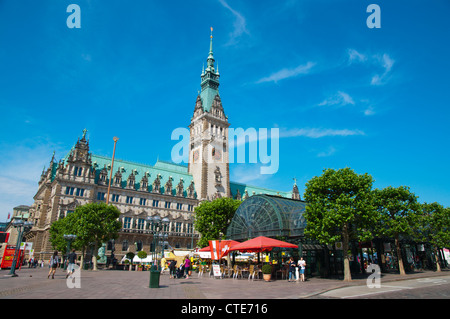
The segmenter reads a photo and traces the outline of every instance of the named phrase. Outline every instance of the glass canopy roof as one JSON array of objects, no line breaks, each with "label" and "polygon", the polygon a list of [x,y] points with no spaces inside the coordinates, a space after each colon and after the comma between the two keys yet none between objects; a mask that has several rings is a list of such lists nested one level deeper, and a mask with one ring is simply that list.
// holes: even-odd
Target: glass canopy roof
[{"label": "glass canopy roof", "polygon": [[306,202],[270,195],[254,195],[244,201],[237,210],[227,230],[227,239],[236,240],[241,241],[260,236],[273,237],[277,236],[290,237],[302,236],[306,225],[306,221],[303,215],[305,211]]}]

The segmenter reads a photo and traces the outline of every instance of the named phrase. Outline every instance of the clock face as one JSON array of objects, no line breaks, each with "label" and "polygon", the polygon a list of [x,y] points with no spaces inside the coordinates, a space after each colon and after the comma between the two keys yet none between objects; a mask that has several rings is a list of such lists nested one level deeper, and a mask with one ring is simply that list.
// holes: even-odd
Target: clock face
[{"label": "clock face", "polygon": [[193,152],[193,161],[196,162],[198,161],[199,155],[199,151],[197,150]]}]

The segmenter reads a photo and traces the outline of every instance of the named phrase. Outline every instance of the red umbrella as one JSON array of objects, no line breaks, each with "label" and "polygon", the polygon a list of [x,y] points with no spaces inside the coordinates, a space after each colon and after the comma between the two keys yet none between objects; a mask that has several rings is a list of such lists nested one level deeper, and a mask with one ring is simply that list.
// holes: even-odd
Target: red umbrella
[{"label": "red umbrella", "polygon": [[260,236],[242,243],[235,245],[228,250],[233,251],[257,252],[270,251],[275,247],[288,248],[298,248],[298,246],[293,244],[274,239],[262,236]]}]

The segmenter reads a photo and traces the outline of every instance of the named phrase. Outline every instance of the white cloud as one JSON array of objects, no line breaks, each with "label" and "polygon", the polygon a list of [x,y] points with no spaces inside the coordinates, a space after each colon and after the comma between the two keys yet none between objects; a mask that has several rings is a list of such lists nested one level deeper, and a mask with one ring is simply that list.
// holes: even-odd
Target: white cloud
[{"label": "white cloud", "polygon": [[332,129],[310,128],[293,128],[295,129],[284,130],[280,130],[280,137],[293,137],[302,136],[312,138],[318,138],[334,136],[350,136],[365,135],[364,131],[359,130],[339,129]]},{"label": "white cloud", "polygon": [[13,208],[20,205],[30,205],[34,202],[33,198],[38,188],[38,183],[44,166],[48,168],[52,154],[55,149],[59,153],[60,149],[56,146],[39,144],[34,146],[26,145],[21,145],[13,147],[8,147],[2,146],[2,149],[9,149],[2,153],[7,154],[0,159],[0,164],[2,167],[0,174],[0,220],[5,220],[8,212],[12,213]]},{"label": "white cloud", "polygon": [[373,109],[373,107],[369,106],[371,107],[369,107],[365,110],[364,111],[364,115],[369,116],[374,115],[375,113]]},{"label": "white cloud", "polygon": [[233,15],[234,15],[235,19],[233,23],[233,30],[230,34],[230,38],[229,42],[225,45],[230,45],[235,44],[238,38],[243,34],[249,34],[249,33],[246,27],[246,20],[243,15],[239,12],[230,7],[226,1],[224,0],[219,0],[220,4],[230,11]]},{"label": "white cloud", "polygon": [[360,53],[356,50],[352,49],[348,49],[347,52],[349,57],[349,63],[358,62],[363,62],[367,60],[367,57],[363,54]]},{"label": "white cloud", "polygon": [[395,62],[395,61],[386,54],[383,54],[383,56],[377,56],[376,58],[384,69],[384,71],[381,75],[377,74],[372,77],[371,84],[374,85],[382,85],[386,83],[386,78],[390,72]]},{"label": "white cloud", "polygon": [[329,98],[318,104],[320,106],[333,105],[337,105],[341,106],[348,105],[348,104],[355,105],[355,103],[352,97],[348,94],[344,92],[340,91],[337,91],[339,92],[335,95]]},{"label": "white cloud", "polygon": [[357,63],[366,63],[371,65],[375,65],[378,69],[380,66],[383,70],[382,74],[377,73],[371,77],[371,85],[382,85],[386,84],[388,75],[389,75],[395,62],[387,53],[382,54],[368,55],[361,53],[354,49],[347,49],[348,59],[348,64]]},{"label": "white cloud", "polygon": [[315,63],[311,62],[309,62],[305,65],[300,65],[293,69],[283,69],[274,73],[271,75],[267,77],[262,78],[255,83],[271,82],[275,82],[285,79],[289,78],[294,77],[301,74],[308,74],[312,68],[313,66],[314,68]]},{"label": "white cloud", "polygon": [[333,155],[334,153],[335,155],[336,149],[334,147],[330,146],[327,151],[324,151],[317,154],[317,157],[328,157]]}]

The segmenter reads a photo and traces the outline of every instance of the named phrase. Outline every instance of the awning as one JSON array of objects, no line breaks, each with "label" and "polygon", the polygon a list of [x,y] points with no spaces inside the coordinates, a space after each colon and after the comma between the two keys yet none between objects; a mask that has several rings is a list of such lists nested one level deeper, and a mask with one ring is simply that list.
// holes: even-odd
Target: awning
[{"label": "awning", "polygon": [[[152,261],[152,257],[153,256],[149,255],[144,259],[139,258],[136,254],[133,259],[133,263],[151,263]],[[124,256],[121,261],[122,264],[125,260],[126,260],[130,261],[131,260],[125,257],[127,256]]]},{"label": "awning", "polygon": [[257,252],[261,252],[270,251],[275,247],[284,248],[292,248],[296,249],[298,246],[290,243],[262,236],[260,236],[242,243],[235,245],[228,250],[233,251]]}]

